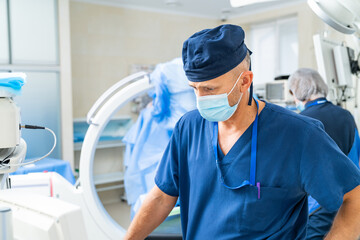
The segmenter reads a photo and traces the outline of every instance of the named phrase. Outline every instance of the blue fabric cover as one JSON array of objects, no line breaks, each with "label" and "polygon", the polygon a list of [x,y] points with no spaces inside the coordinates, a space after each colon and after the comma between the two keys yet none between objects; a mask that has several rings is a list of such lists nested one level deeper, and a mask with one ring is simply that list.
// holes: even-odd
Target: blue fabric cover
[{"label": "blue fabric cover", "polygon": [[21,91],[23,86],[26,82],[26,75],[22,73],[0,73],[0,91],[3,91],[11,93],[13,95],[21,95]]},{"label": "blue fabric cover", "polygon": [[[36,172],[45,172],[43,171],[52,172],[56,172],[62,176],[66,179],[72,184],[76,183],[75,182],[75,179],[69,162],[64,160],[58,159],[49,158],[45,158],[45,159],[39,161],[32,164],[27,165],[19,167],[16,171],[10,174],[11,175],[15,175],[26,174]],[[36,159],[26,159],[25,162],[28,162]]]},{"label": "blue fabric cover", "polygon": [[125,161],[126,170],[125,173],[125,187],[128,203],[134,206],[140,195],[148,192],[154,185],[154,178],[157,167],[172,134],[175,124],[183,114],[196,108],[196,98],[193,90],[189,85],[183,69],[182,59],[178,58],[166,63],[159,64],[150,76],[151,82],[155,85],[155,89],[148,94],[153,98],[152,105],[142,110],[137,121],[131,128],[125,136],[123,140],[126,144]]},{"label": "blue fabric cover", "polygon": [[185,41],[183,45],[182,56],[185,72],[188,79],[193,82],[201,82],[216,78],[226,73],[231,70],[243,61],[246,56],[248,49],[244,42],[245,34],[243,30],[240,26],[227,24],[210,29],[205,29],[194,34]]},{"label": "blue fabric cover", "polygon": [[[304,239],[306,235],[306,227],[308,216],[308,194],[312,195],[320,204],[330,211],[335,211],[341,206],[344,194],[351,190],[360,184],[360,172],[353,163],[339,149],[336,144],[325,132],[322,125],[319,121],[300,115],[267,102],[265,107],[259,115],[258,124],[258,143],[256,181],[261,183],[261,196],[258,200],[258,189],[254,186],[249,186],[234,190],[227,189],[221,184],[219,172],[216,167],[214,150],[212,148],[212,124],[202,118],[197,110],[185,114],[176,125],[173,135],[161,161],[156,175],[155,182],[162,191],[172,196],[180,196],[182,228],[184,239],[267,239],[271,240],[288,239]],[[250,171],[251,131],[251,125],[237,141],[228,153],[220,160],[220,165],[229,185],[234,186],[249,178]]]}]

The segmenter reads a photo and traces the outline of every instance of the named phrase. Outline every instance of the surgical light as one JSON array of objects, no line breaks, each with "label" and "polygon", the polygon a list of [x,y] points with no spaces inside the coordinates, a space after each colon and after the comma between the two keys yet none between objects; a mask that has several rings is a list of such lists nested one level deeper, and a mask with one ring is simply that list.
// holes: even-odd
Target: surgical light
[{"label": "surgical light", "polygon": [[352,34],[358,31],[357,22],[360,21],[360,2],[352,0],[307,0],[308,4],[310,8],[314,11],[314,13],[326,23],[332,27],[336,30],[345,34]]}]

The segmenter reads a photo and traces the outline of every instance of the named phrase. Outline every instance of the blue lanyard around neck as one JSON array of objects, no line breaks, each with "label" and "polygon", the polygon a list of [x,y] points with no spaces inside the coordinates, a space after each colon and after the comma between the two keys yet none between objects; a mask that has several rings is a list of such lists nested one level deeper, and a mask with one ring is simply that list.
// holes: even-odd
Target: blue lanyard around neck
[{"label": "blue lanyard around neck", "polygon": [[219,165],[218,154],[218,147],[217,149],[218,141],[218,123],[214,121],[213,134],[213,141],[212,143],[215,155],[217,169],[219,170],[222,184],[227,188],[230,189],[238,189],[244,186],[250,185],[259,187],[258,188],[258,198],[260,198],[260,185],[259,181],[255,186],[256,164],[257,142],[258,119],[258,112],[259,106],[257,100],[255,100],[257,107],[256,115],[255,119],[253,123],[252,132],[251,152],[250,173],[250,180],[246,180],[241,184],[239,186],[233,187],[229,186],[226,184]]},{"label": "blue lanyard around neck", "polygon": [[306,106],[306,108],[308,108],[312,106],[319,105],[329,102],[325,99],[324,99],[322,100],[315,101]]}]

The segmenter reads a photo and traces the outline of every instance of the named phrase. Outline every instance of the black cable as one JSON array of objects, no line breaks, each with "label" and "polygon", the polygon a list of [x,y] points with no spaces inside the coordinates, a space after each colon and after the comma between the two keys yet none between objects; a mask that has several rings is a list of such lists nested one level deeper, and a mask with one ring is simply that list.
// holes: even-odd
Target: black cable
[{"label": "black cable", "polygon": [[20,127],[23,127],[21,128],[30,129],[45,129],[45,127],[33,125],[25,125]]}]

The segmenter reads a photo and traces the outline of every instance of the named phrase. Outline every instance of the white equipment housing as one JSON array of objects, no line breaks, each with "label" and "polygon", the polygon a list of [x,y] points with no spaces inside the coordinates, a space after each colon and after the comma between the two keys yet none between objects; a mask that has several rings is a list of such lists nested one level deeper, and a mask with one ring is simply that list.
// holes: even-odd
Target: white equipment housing
[{"label": "white equipment housing", "polygon": [[15,147],[19,144],[20,136],[20,130],[19,126],[20,122],[20,110],[12,99],[13,98],[3,97],[0,96],[0,117],[1,115],[0,122],[0,148],[11,148]]},{"label": "white equipment housing", "polygon": [[349,98],[357,97],[357,93],[352,93],[352,89],[354,85],[352,76],[348,52],[347,48],[339,43],[326,39],[320,35],[313,35],[315,53],[318,71],[324,80],[327,84],[329,89],[327,98],[335,104],[340,104],[348,99],[343,96],[345,95]]},{"label": "white equipment housing", "polygon": [[334,58],[336,67],[336,71],[338,79],[338,85],[342,87],[346,86],[352,88],[353,86],[352,75],[351,71],[349,58],[347,48],[343,46],[335,46],[333,49]]},{"label": "white equipment housing", "polygon": [[[148,74],[144,72],[140,72],[132,75],[115,84],[98,99],[87,115],[87,120],[90,125],[84,139],[81,151],[80,162],[80,173],[79,182],[75,187],[62,177],[56,173],[50,173],[44,178],[38,180],[43,183],[45,189],[48,185],[51,190],[47,191],[40,190],[45,196],[39,196],[53,200],[58,200],[54,202],[49,201],[53,209],[58,209],[64,203],[65,209],[70,209],[62,214],[45,206],[45,200],[39,200],[43,204],[38,204],[30,199],[29,205],[24,199],[24,194],[17,196],[17,200],[12,207],[14,218],[14,235],[21,234],[21,227],[30,226],[29,221],[25,224],[21,222],[20,217],[14,209],[14,205],[27,205],[19,212],[26,212],[30,215],[49,212],[67,221],[69,216],[74,216],[76,220],[69,219],[68,224],[63,226],[59,232],[63,231],[67,234],[70,227],[79,227],[82,233],[83,226],[76,223],[83,223],[86,230],[87,236],[83,234],[71,235],[72,238],[48,238],[50,235],[40,235],[44,238],[32,237],[33,235],[29,234],[27,239],[31,236],[31,239],[61,239],[116,240],[121,239],[125,236],[126,230],[116,222],[111,217],[103,206],[96,191],[93,176],[93,166],[96,147],[102,132],[107,124],[117,111],[127,103],[137,97],[146,93],[153,88]],[[48,227],[44,232],[54,231],[52,227],[57,225],[51,223],[53,218],[46,216],[39,216],[39,219],[43,219]],[[13,199],[10,192],[2,191],[0,195],[0,205]],[[82,219],[79,219],[79,215],[74,208],[68,207],[63,201],[73,204],[80,207],[82,214]],[[14,176],[14,187],[24,184],[24,180]],[[48,194],[53,197],[59,199],[48,198]],[[10,191],[20,191],[20,189],[13,189]],[[35,224],[34,228],[37,229],[38,225]],[[73,209],[74,213],[69,210]]]},{"label": "white equipment housing", "polygon": [[326,23],[338,31],[347,34],[352,34],[357,32],[357,30],[359,34],[359,30],[357,25],[360,18],[360,2],[356,0],[308,0],[308,4],[318,17],[319,17]]},{"label": "white equipment housing", "polygon": [[[13,97],[17,94],[14,94],[5,87],[1,87],[0,90],[0,133],[0,162],[7,164],[17,164],[22,162],[25,158],[27,147],[26,142],[20,138],[20,109],[13,100]],[[8,173],[13,172],[17,170],[18,166],[8,166],[0,165],[0,190],[4,188],[6,181]],[[26,75],[22,73],[0,73],[0,78],[10,78],[15,77],[22,78],[25,82]]]},{"label": "white equipment housing", "polygon": [[290,93],[289,91],[288,82],[287,80],[278,80],[270,82],[269,82],[265,84],[265,98],[266,100],[274,103],[283,104],[285,105],[293,102],[293,98]]},{"label": "white equipment housing", "polygon": [[13,240],[13,236],[12,219],[12,213],[11,208],[2,206],[0,206],[0,231],[2,239],[9,240]]},{"label": "white equipment housing", "polygon": [[27,194],[13,190],[4,190],[1,192],[0,203],[1,206],[11,208],[12,212],[12,216],[14,239],[19,240],[35,239],[39,240],[84,240],[88,239],[83,222],[83,217],[79,206],[63,201],[57,199],[35,194]]}]

